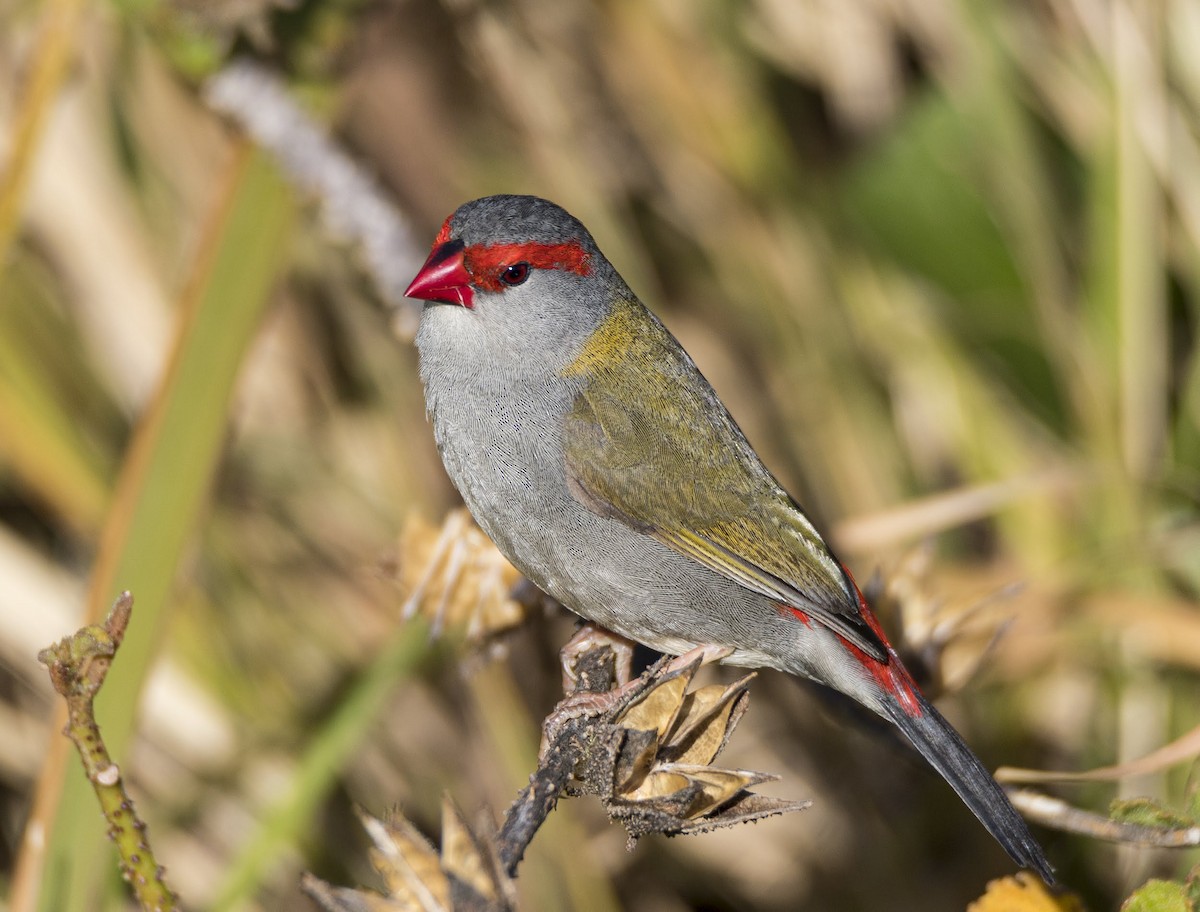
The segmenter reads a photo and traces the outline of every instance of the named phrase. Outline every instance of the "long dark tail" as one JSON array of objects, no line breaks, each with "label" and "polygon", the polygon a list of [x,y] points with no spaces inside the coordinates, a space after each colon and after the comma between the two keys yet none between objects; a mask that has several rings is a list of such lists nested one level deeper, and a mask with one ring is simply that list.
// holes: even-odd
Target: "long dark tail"
[{"label": "long dark tail", "polygon": [[920,711],[909,713],[912,708],[891,700],[885,701],[885,712],[929,763],[943,776],[969,808],[1018,865],[1036,871],[1047,884],[1054,885],[1053,869],[1023,820],[998,784],[957,732],[919,692],[914,692]]}]

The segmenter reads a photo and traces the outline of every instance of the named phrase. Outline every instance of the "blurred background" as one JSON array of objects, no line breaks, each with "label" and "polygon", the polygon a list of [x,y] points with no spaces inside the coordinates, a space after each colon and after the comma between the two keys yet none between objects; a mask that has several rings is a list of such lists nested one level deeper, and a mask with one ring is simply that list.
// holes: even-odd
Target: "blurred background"
[{"label": "blurred background", "polygon": [[[863,581],[878,572],[890,594],[880,610],[984,764],[1079,770],[1136,759],[1200,725],[1200,359],[1200,6],[1187,0],[851,0],[595,0],[290,0],[20,0],[0,6],[0,855],[0,901],[13,910],[122,909],[127,903],[95,804],[68,746],[38,650],[102,613],[122,588],[136,597],[131,630],[98,707],[172,883],[193,909],[309,909],[298,873],[378,888],[352,807],[401,812],[435,839],[445,792],[472,818],[501,815],[534,766],[538,723],[561,694],[555,653],[573,629],[566,612],[537,608],[515,629],[476,616],[469,629],[431,602],[423,572],[468,578],[491,558],[455,559],[461,531],[437,532],[456,503],[426,426],[410,335],[414,319],[382,272],[412,276],[444,218],[465,200],[495,192],[536,192],[577,214],[631,285],[684,342],[764,457]],[[517,880],[524,909],[961,909],[1012,867],[951,791],[881,727],[805,684],[765,673],[723,764],[778,773],[771,795],[814,799],[813,809],[712,835],[643,841],[630,853],[593,798],[564,801],[534,843]],[[212,80],[253,59],[357,162],[401,216],[381,254],[339,224],[322,190],[242,130],[274,101],[213,102]],[[1092,909],[1113,908],[1147,877],[1181,878],[1198,855],[1119,847],[1036,827],[1063,881]],[[1112,782],[1054,787],[1066,801],[1104,814],[1114,796],[1151,795],[1191,817],[1191,762]]]}]

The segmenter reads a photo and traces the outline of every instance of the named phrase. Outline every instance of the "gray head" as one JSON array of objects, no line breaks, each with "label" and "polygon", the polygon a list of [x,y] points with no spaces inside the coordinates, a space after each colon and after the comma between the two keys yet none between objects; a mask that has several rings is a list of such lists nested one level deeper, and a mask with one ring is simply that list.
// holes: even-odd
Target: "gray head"
[{"label": "gray head", "polygon": [[631,293],[600,251],[585,226],[559,206],[535,196],[501,195],[487,197],[464,204],[444,223],[426,263],[406,291],[407,296],[426,301],[418,343],[424,359],[432,347],[455,346],[458,356],[500,361],[507,370],[514,373],[534,364],[553,369],[568,364],[581,343],[610,311],[615,300]]},{"label": "gray head", "polygon": [[546,244],[580,242],[595,250],[594,241],[584,225],[558,205],[539,197],[528,195],[495,195],[474,200],[460,206],[447,220],[437,241],[456,239],[467,245],[519,244],[533,242]]}]

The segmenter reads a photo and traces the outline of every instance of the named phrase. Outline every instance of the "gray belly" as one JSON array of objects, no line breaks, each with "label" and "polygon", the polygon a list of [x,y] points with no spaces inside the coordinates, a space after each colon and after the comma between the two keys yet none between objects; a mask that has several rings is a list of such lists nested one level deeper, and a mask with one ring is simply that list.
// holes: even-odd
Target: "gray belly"
[{"label": "gray belly", "polygon": [[544,415],[565,415],[572,392],[558,381],[545,390],[526,382],[517,395],[487,395],[487,407],[473,397],[483,391],[442,390],[430,398],[435,436],[447,471],[475,519],[508,559],[538,586],[583,617],[660,651],[677,655],[702,642],[729,645],[740,651],[729,662],[783,667],[783,660],[762,653],[763,625],[791,627],[769,601],[616,520],[600,516],[573,498],[566,484],[560,420],[545,420]]}]

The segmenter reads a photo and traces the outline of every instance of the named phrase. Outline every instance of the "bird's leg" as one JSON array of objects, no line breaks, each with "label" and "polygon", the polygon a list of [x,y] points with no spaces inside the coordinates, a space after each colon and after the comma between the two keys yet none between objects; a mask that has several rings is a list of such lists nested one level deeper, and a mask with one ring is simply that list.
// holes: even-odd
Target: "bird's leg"
[{"label": "bird's leg", "polygon": [[[631,679],[631,662],[634,643],[588,622],[561,650],[565,688],[568,692],[543,723],[543,735],[539,753],[540,762],[565,724],[577,719],[599,716],[614,710],[638,688],[644,686],[644,676]],[[608,647],[614,652],[616,686],[606,691],[599,692],[576,688],[580,678],[575,669],[579,657],[598,647]],[[677,673],[698,662],[701,666],[724,658],[733,652],[732,647],[702,644],[670,660],[653,675],[657,680]]]},{"label": "bird's leg", "polygon": [[560,651],[564,693],[571,694],[576,690],[579,684],[579,675],[576,671],[576,664],[582,655],[595,649],[606,646],[611,649],[614,656],[614,673],[617,686],[622,687],[632,679],[632,658],[636,643],[630,640],[590,622],[585,622]]},{"label": "bird's leg", "polygon": [[[543,734],[539,755],[539,761],[543,758],[549,746],[565,724],[576,719],[601,715],[617,706],[639,682],[632,680],[632,658],[635,644],[630,640],[587,621],[560,651],[564,690],[566,694],[543,723]],[[587,654],[601,648],[608,648],[613,654],[612,676],[606,678],[607,683],[615,680],[615,687],[609,683],[605,691],[589,689],[589,675],[578,670],[580,659]]]}]

